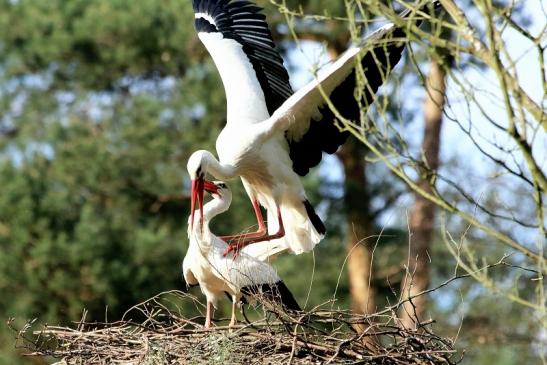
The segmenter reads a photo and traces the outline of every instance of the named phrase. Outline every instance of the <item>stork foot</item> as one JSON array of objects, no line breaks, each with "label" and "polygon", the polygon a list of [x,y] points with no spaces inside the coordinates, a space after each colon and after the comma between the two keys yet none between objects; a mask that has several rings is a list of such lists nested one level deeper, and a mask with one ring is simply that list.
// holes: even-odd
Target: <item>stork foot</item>
[{"label": "stork foot", "polygon": [[241,250],[246,246],[240,243],[229,243],[225,250],[224,249],[223,256],[226,257],[231,251],[232,255],[232,259],[235,260],[239,254]]},{"label": "stork foot", "polygon": [[228,243],[228,247],[224,250],[223,255],[224,256],[233,251],[233,259],[235,259],[243,248],[251,244],[277,239],[284,237],[285,231],[280,209],[277,208],[278,219],[279,229],[277,233],[272,235],[266,235],[264,230],[264,235],[257,237],[248,237],[242,241],[239,241],[235,243]]}]

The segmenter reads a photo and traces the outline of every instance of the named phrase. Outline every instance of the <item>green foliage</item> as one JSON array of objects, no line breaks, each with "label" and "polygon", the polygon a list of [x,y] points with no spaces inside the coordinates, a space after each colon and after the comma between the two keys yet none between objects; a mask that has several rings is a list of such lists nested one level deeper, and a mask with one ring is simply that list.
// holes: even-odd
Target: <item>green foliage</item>
[{"label": "green foliage", "polygon": [[128,0],[30,1],[3,1],[0,5],[0,30],[5,51],[0,58],[8,75],[24,75],[52,68],[58,82],[77,82],[96,89],[109,88],[126,76],[143,78],[182,74],[187,66],[184,48],[193,36],[189,31],[188,20],[192,18],[191,8],[185,2],[172,0],[159,2],[152,0],[141,1],[137,4]]}]

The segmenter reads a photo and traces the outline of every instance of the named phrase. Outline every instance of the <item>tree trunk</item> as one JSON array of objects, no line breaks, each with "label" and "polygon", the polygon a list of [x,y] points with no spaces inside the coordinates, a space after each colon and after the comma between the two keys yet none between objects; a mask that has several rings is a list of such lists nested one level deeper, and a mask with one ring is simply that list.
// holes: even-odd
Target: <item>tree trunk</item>
[{"label": "tree trunk", "polygon": [[[354,138],[350,136],[337,154],[343,166],[345,175],[344,188],[344,202],[347,224],[346,247],[348,254],[347,262],[350,296],[352,311],[357,314],[372,314],[375,310],[375,289],[371,286],[372,268],[372,251],[375,243],[366,237],[372,236],[372,225],[370,213],[370,201],[367,190],[366,167],[365,157],[366,153],[366,148]],[[329,48],[329,54],[332,60],[336,59],[346,47],[348,40],[348,33],[341,32],[339,37],[335,40]],[[365,331],[365,327],[361,326],[354,328],[360,332]]]},{"label": "tree trunk", "polygon": [[366,238],[371,236],[371,225],[369,211],[369,197],[366,190],[367,182],[365,172],[365,149],[355,138],[349,138],[338,153],[340,159],[343,165],[345,173],[345,205],[348,228],[346,245],[348,253],[348,274],[352,309],[354,313],[363,314],[373,313],[375,309],[374,290],[371,286],[372,262],[372,251],[374,242]]},{"label": "tree trunk", "polygon": [[[402,297],[407,298],[427,289],[429,282],[429,270],[430,264],[428,251],[431,246],[434,231],[435,205],[419,194],[415,194],[415,203],[410,214],[410,243],[408,265],[408,271],[402,283]],[[418,182],[420,188],[432,193],[432,174],[428,171],[436,171],[439,163],[440,134],[442,123],[442,115],[445,99],[445,71],[436,61],[432,61],[426,87],[427,93],[424,106],[424,133],[422,145],[423,158],[428,169],[423,170]],[[420,296],[407,303],[402,307],[399,315],[404,326],[414,327],[417,321],[422,321],[426,311],[426,296]]]}]

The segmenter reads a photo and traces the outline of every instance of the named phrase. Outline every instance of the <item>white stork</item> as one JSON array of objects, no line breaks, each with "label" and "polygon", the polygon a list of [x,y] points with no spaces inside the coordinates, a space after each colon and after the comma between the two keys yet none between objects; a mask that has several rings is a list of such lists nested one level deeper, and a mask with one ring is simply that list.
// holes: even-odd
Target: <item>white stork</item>
[{"label": "white stork", "polygon": [[[211,307],[216,305],[218,300],[226,294],[232,299],[232,310],[230,323],[232,327],[236,322],[236,305],[244,297],[251,297],[258,294],[273,300],[278,300],[288,310],[300,310],[299,306],[291,293],[277,274],[274,268],[265,262],[250,255],[244,250],[235,259],[227,258],[223,254],[227,246],[226,242],[213,234],[209,228],[209,223],[215,216],[224,212],[228,209],[231,203],[232,195],[228,187],[222,182],[214,182],[204,181],[204,190],[208,192],[213,196],[212,200],[203,206],[204,227],[189,227],[188,232],[189,242],[189,248],[183,261],[183,274],[187,285],[199,285],[207,300],[205,327],[209,328],[211,324]],[[268,256],[263,256],[264,260]]]},{"label": "white stork", "polygon": [[[359,119],[360,105],[369,106],[374,100],[374,96],[389,72],[398,62],[404,49],[405,31],[391,23],[371,34],[358,45],[349,49],[318,78],[294,94],[289,82],[289,76],[275,47],[261,8],[245,0],[193,0],[195,27],[201,40],[214,60],[223,82],[227,100],[227,123],[215,142],[219,161],[208,151],[197,151],[190,159],[192,186],[192,212],[196,200],[202,205],[203,180],[208,172],[221,181],[240,177],[252,202],[258,223],[258,231],[249,234],[225,237],[229,240],[238,237],[237,243],[230,244],[227,252],[232,250],[236,253],[243,247],[254,242],[274,240],[283,237],[282,243],[295,254],[311,250],[325,235],[325,227],[308,200],[299,177],[305,175],[320,162],[323,152],[334,153],[345,141],[348,135],[335,125],[335,117],[325,101],[325,94],[346,119],[355,120]],[[355,100],[356,66],[360,61],[367,84],[361,95],[361,100]],[[268,230],[266,230],[259,205],[266,207],[268,215]],[[409,9],[400,14],[400,18],[410,18],[416,14]],[[416,17],[414,21],[422,21]]]}]

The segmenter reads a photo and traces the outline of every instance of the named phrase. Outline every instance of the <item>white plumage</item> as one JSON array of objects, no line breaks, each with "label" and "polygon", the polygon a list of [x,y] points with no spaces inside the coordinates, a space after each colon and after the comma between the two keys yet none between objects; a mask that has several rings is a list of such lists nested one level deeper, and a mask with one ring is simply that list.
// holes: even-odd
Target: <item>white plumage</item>
[{"label": "white plumage", "polygon": [[[334,153],[349,135],[336,127],[336,117],[326,105],[325,95],[344,117],[351,120],[359,118],[361,105],[367,106],[374,102],[376,92],[390,71],[398,62],[404,49],[405,29],[389,24],[368,36],[360,45],[352,47],[327,69],[324,75],[310,83],[294,94],[281,58],[275,49],[269,29],[260,8],[245,0],[193,0],[196,27],[199,37],[213,58],[223,82],[227,100],[227,123],[216,141],[218,160],[208,151],[198,151],[190,158],[189,171],[193,181],[203,180],[207,172],[222,180],[240,177],[253,204],[259,227],[257,232],[238,237],[243,243],[229,246],[237,252],[242,246],[262,241],[276,242],[294,253],[308,252],[325,236],[325,226],[308,201],[299,176],[307,174],[310,168],[319,164],[323,152]],[[366,87],[360,94],[360,100],[354,100],[357,75],[356,66],[361,62]],[[265,207],[268,213],[268,235],[263,224],[259,204]],[[409,10],[399,14],[403,18],[411,18],[417,14]],[[192,196],[199,196],[199,192],[193,191]]]},{"label": "white plumage", "polygon": [[[309,251],[320,241],[324,233],[324,227],[317,216],[322,228],[321,234],[317,231],[310,220],[305,204],[307,200],[303,187],[298,177],[287,164],[282,161],[287,154],[282,151],[274,152],[266,150],[275,150],[277,146],[270,141],[251,143],[250,149],[260,149],[262,153],[254,153],[250,150],[233,165],[219,163],[210,152],[202,150],[194,152],[190,159],[191,166],[199,166],[189,170],[192,180],[199,179],[195,171],[200,168],[218,178],[223,179],[231,179],[240,176],[247,192],[253,201],[257,201],[266,208],[268,215],[268,232],[272,233],[266,239],[296,254]],[[262,237],[250,238],[254,242],[263,241]],[[284,234],[279,234],[280,230]]]},{"label": "white plumage", "polygon": [[[188,285],[199,285],[207,300],[207,314],[205,326],[209,327],[211,323],[211,305],[215,306],[220,298],[227,294],[232,298],[232,317],[229,325],[235,324],[235,308],[243,295],[249,295],[255,291],[265,291],[278,290],[279,299],[288,309],[296,309],[294,303],[296,303],[277,274],[273,267],[244,251],[234,259],[225,257],[223,254],[227,246],[225,242],[211,232],[209,228],[209,223],[215,216],[224,212],[229,208],[231,201],[231,193],[224,183],[220,182],[210,183],[206,180],[204,189],[212,194],[213,199],[203,206],[203,214],[204,224],[202,228],[196,226],[188,228],[189,248],[182,264],[184,279]],[[263,252],[258,253],[264,261],[277,252],[274,250],[269,253]]]}]

